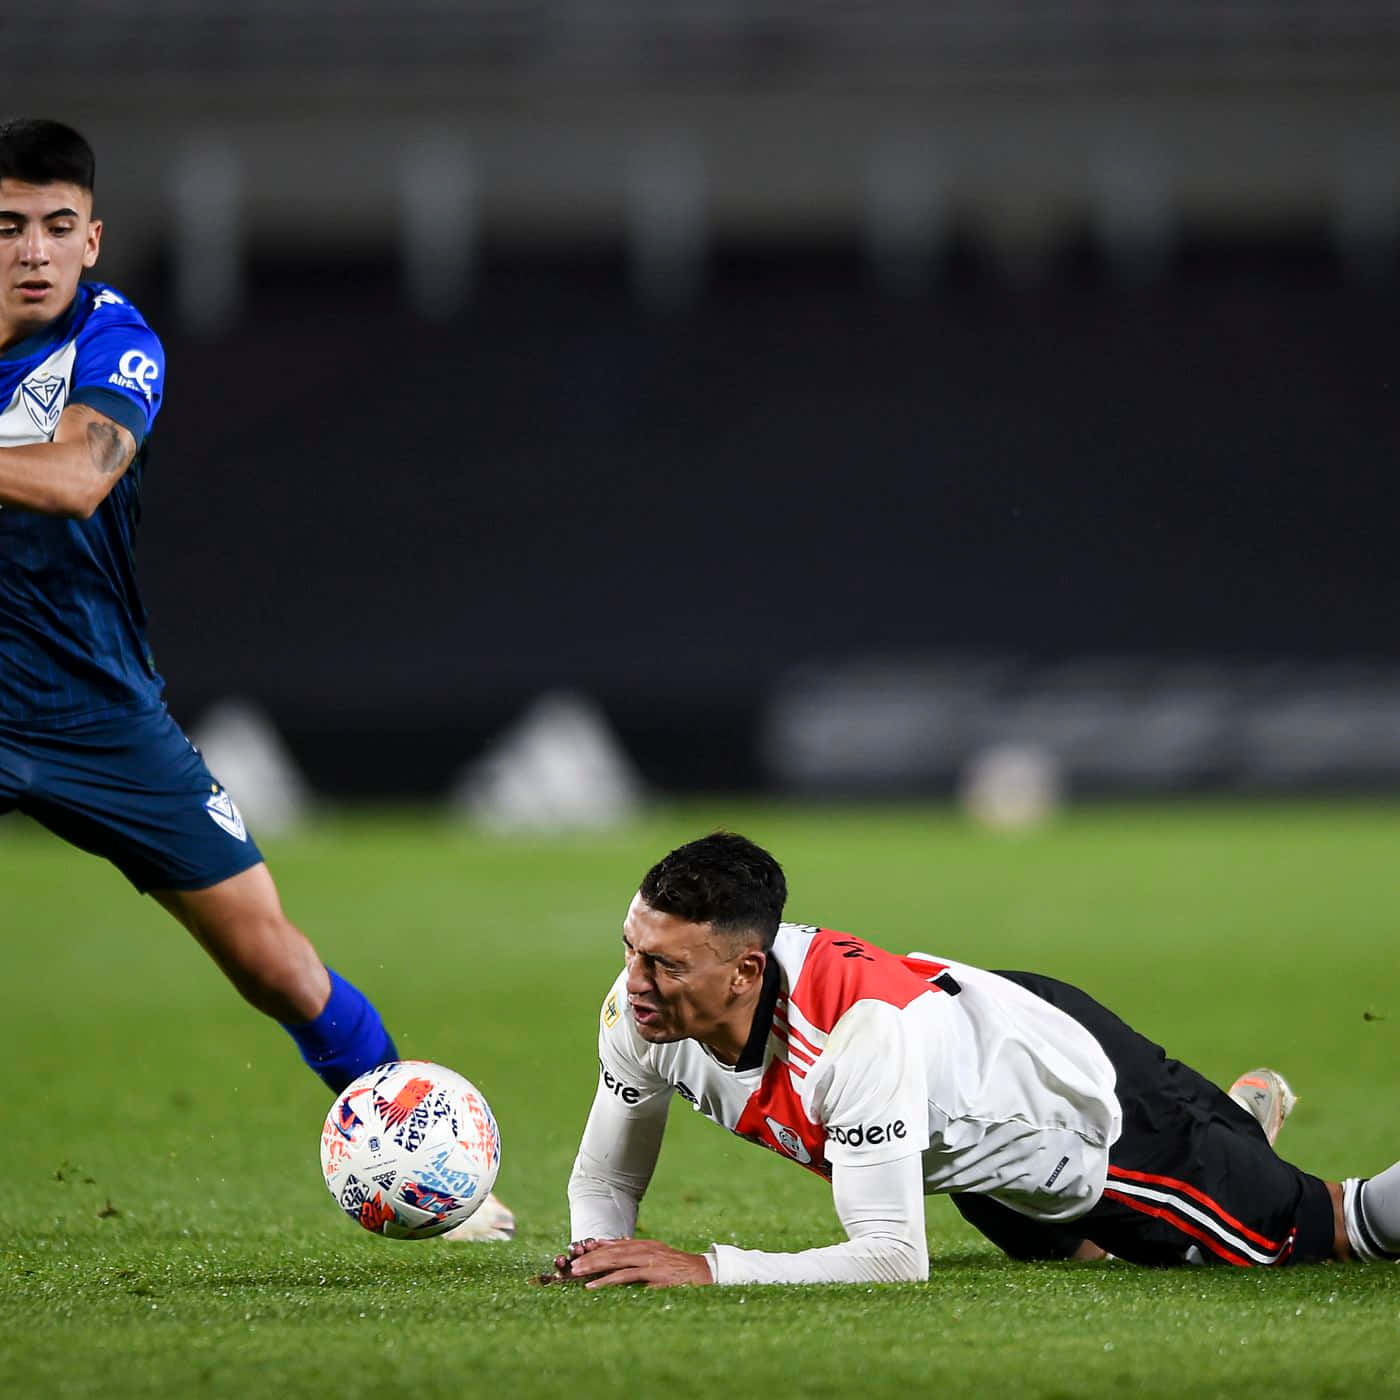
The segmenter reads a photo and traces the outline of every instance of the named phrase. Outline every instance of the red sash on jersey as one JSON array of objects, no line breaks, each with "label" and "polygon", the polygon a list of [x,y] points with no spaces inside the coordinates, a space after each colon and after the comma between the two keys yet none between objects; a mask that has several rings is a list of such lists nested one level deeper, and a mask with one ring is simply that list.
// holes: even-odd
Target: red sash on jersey
[{"label": "red sash on jersey", "polygon": [[924,957],[901,958],[864,940],[822,928],[814,938],[791,995],[794,1003],[811,1024],[826,1034],[856,1001],[871,999],[886,1002],[901,1010],[930,989],[956,995],[960,988],[943,963]]},{"label": "red sash on jersey", "polygon": [[758,1144],[804,1166],[829,1181],[833,1170],[825,1155],[826,1130],[807,1119],[785,1061],[776,1057],[769,1063],[758,1088],[748,1100],[733,1131],[736,1135]]},{"label": "red sash on jersey", "polygon": [[[929,990],[957,996],[961,988],[944,963],[925,957],[900,958],[861,939],[823,929],[815,936],[790,998],[810,1024],[827,1033],[855,1002],[868,999],[883,1000],[901,1009]],[[825,1156],[826,1130],[806,1117],[793,1077],[805,1077],[805,1068],[819,1052],[803,1038],[796,1054],[790,1041],[796,1032],[788,1026],[786,1001],[781,999],[773,1011],[770,1032],[784,1044],[788,1055],[771,1059],[758,1088],[747,1102],[733,1131],[739,1136],[772,1150],[829,1180],[833,1171]]]}]

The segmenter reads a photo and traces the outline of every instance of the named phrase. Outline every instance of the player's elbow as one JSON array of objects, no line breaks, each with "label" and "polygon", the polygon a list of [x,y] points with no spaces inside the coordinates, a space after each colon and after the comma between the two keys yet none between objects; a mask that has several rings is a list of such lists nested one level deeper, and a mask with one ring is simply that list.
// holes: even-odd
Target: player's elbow
[{"label": "player's elbow", "polygon": [[90,520],[107,496],[110,486],[109,480],[85,475],[77,477],[56,478],[43,499],[35,504],[42,513],[80,521]]},{"label": "player's elbow", "polygon": [[54,513],[70,519],[85,521],[91,519],[105,498],[106,492],[88,492],[73,493]]},{"label": "player's elbow", "polygon": [[43,514],[82,521],[90,519],[97,511],[119,478],[124,464],[120,462],[108,464],[92,460],[83,443],[56,439],[49,443],[20,448],[26,454],[30,479],[16,503]]},{"label": "player's elbow", "polygon": [[89,472],[72,485],[69,492],[74,518],[85,520],[91,518],[107,498],[120,478],[121,472]]},{"label": "player's elbow", "polygon": [[862,1242],[876,1260],[882,1281],[895,1282],[925,1282],[929,1275],[929,1259],[927,1243],[922,1231],[912,1228],[868,1237]]},{"label": "player's elbow", "polygon": [[929,1261],[926,1249],[919,1256],[907,1255],[902,1256],[901,1270],[898,1281],[903,1282],[927,1282],[929,1275]]},{"label": "player's elbow", "polygon": [[921,1234],[891,1230],[867,1232],[843,1246],[843,1251],[854,1264],[858,1277],[867,1281],[882,1283],[925,1282],[929,1275],[929,1259],[926,1241]]},{"label": "player's elbow", "polygon": [[925,1282],[929,1275],[929,1259],[926,1242],[922,1238],[915,1242],[907,1240],[898,1240],[886,1255],[894,1282]]}]

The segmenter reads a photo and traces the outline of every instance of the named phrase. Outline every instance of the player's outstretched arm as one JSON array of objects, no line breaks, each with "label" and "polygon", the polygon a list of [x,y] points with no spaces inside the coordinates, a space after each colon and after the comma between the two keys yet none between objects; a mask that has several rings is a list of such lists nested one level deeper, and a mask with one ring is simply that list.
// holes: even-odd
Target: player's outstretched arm
[{"label": "player's outstretched arm", "polygon": [[52,441],[0,448],[0,505],[29,509],[48,514],[85,519],[94,513],[130,465],[138,447],[130,430],[86,404],[72,404],[64,410]]},{"label": "player's outstretched arm", "polygon": [[925,1229],[922,1160],[918,1153],[888,1161],[862,1165],[836,1164],[833,1171],[833,1200],[848,1239],[841,1243],[793,1253],[773,1253],[720,1244],[713,1245],[708,1255],[716,1283],[765,1283],[916,1282],[928,1279],[928,1256]]},{"label": "player's outstretched arm", "polygon": [[656,1287],[697,1284],[769,1283],[916,1282],[928,1278],[921,1157],[914,1154],[891,1162],[836,1168],[833,1177],[834,1201],[849,1238],[842,1243],[793,1253],[768,1252],[715,1244],[706,1254],[688,1253],[656,1240],[616,1239],[582,1239],[554,1261],[555,1273],[546,1280],[582,1282],[593,1288],[631,1282]]}]

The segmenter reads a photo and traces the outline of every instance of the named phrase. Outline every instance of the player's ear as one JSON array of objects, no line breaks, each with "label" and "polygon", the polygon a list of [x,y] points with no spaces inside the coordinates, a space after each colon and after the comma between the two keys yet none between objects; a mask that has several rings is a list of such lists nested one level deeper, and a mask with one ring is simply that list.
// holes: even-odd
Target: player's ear
[{"label": "player's ear", "polygon": [[761,982],[768,957],[762,949],[750,948],[743,953],[735,964],[734,983],[736,992],[746,990],[753,984]]},{"label": "player's ear", "polygon": [[86,268],[94,267],[98,259],[103,225],[101,220],[91,220],[88,227],[86,243],[82,265]]}]

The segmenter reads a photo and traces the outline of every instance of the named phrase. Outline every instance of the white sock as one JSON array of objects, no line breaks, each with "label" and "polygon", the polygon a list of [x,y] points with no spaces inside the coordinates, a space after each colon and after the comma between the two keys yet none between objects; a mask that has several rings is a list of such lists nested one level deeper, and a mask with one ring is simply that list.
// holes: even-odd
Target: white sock
[{"label": "white sock", "polygon": [[1346,1232],[1353,1252],[1357,1258],[1374,1261],[1400,1258],[1400,1161],[1368,1180],[1353,1178],[1343,1182],[1343,1210]]}]

